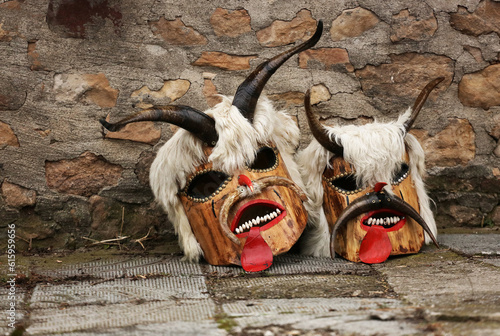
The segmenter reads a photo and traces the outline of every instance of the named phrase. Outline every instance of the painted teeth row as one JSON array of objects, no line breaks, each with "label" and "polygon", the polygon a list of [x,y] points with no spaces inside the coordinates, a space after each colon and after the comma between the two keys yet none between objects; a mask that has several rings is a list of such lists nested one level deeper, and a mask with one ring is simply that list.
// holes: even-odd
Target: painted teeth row
[{"label": "painted teeth row", "polygon": [[398,179],[393,181],[392,184],[395,185],[399,184],[400,183],[405,179],[407,178],[409,173],[408,172],[406,173]]},{"label": "painted teeth row", "polygon": [[246,230],[248,230],[255,225],[259,225],[262,222],[268,222],[277,217],[281,214],[281,210],[277,208],[274,212],[267,214],[266,215],[261,217],[259,216],[251,220],[250,220],[236,228],[235,231],[238,234],[243,232]]},{"label": "painted teeth row", "polygon": [[329,185],[336,191],[340,193],[346,194],[348,195],[352,195],[360,192],[364,189],[358,189],[350,191],[345,190],[338,187],[334,185],[330,182],[330,184]]},{"label": "painted teeth row", "polygon": [[367,220],[367,224],[370,225],[389,225],[397,223],[402,219],[404,219],[404,217],[400,218],[399,216],[393,216],[395,217],[377,218],[379,219],[374,218],[370,218]]},{"label": "painted teeth row", "polygon": [[[231,175],[224,181],[214,193],[207,197],[203,198],[198,198],[187,195],[186,191],[190,183],[194,177],[191,178],[188,182],[184,190],[181,191],[181,194],[185,196],[190,200],[194,202],[202,203],[210,200],[221,192],[227,185],[232,179]],[[210,171],[205,169],[206,170],[198,171],[196,175]]]}]

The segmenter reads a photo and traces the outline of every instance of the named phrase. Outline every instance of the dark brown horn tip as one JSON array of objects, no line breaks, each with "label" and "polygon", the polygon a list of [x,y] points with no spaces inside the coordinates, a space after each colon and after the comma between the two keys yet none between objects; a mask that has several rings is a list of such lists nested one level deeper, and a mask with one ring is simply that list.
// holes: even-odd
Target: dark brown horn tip
[{"label": "dark brown horn tip", "polygon": [[323,29],[323,21],[321,20],[319,20],[317,24],[317,26],[315,32],[312,37],[308,40],[308,44],[307,48],[309,48],[315,45],[319,40],[322,35]]},{"label": "dark brown horn tip", "polygon": [[427,84],[421,91],[414,104],[412,109],[412,113],[409,119],[404,123],[405,133],[406,134],[409,132],[415,120],[428,97],[434,88],[446,78],[444,77],[438,77],[427,83]]},{"label": "dark brown horn tip", "polygon": [[113,132],[117,131],[122,128],[121,127],[116,125],[117,124],[112,124],[106,121],[105,118],[101,118],[99,121],[103,127],[107,129],[108,131]]}]

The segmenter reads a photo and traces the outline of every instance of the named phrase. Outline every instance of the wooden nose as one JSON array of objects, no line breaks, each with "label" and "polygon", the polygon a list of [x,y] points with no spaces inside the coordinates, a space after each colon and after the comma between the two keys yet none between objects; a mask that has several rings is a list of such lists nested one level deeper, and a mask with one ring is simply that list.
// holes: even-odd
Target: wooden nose
[{"label": "wooden nose", "polygon": [[249,177],[248,177],[245,175],[239,175],[238,177],[238,181],[239,185],[246,186],[253,192],[254,190],[253,184]]}]

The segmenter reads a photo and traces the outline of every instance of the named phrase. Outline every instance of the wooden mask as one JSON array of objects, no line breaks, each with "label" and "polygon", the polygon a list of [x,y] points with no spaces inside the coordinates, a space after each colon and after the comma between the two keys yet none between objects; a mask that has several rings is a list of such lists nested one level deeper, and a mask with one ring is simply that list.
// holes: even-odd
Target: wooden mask
[{"label": "wooden mask", "polygon": [[[355,262],[376,263],[384,262],[390,255],[417,253],[424,243],[424,231],[437,246],[435,223],[429,208],[429,200],[424,188],[422,179],[423,167],[423,151],[415,138],[408,133],[418,113],[431,91],[444,78],[439,78],[430,82],[422,91],[412,109],[410,109],[395,122],[385,124],[373,123],[360,126],[326,127],[320,124],[311,111],[309,92],[306,96],[305,105],[310,128],[318,143],[330,153],[321,173],[322,205],[329,232],[329,251],[333,258],[336,253],[349,260]],[[312,160],[304,153],[302,160]]]},{"label": "wooden mask", "polygon": [[194,234],[204,253],[204,257],[210,264],[217,265],[241,264],[246,271],[260,271],[272,265],[273,256],[286,252],[293,246],[304,230],[307,220],[307,215],[302,203],[306,198],[302,190],[291,178],[277,148],[273,146],[262,146],[258,149],[255,160],[242,169],[238,169],[230,175],[221,170],[214,169],[212,163],[207,163],[197,167],[196,171],[188,177],[187,183],[180,193],[180,199]]},{"label": "wooden mask", "polygon": [[274,109],[266,97],[259,98],[266,82],[279,67],[292,56],[315,45],[322,33],[322,22],[319,21],[316,32],[309,40],[264,62],[253,71],[238,88],[233,99],[222,97],[223,101],[205,113],[186,106],[157,106],[114,124],[101,120],[102,124],[110,131],[115,131],[129,123],[141,121],[163,121],[178,125],[182,128],[159,150],[150,170],[150,184],[157,201],[163,205],[179,236],[179,242],[187,260],[196,261],[202,255],[212,265],[240,265],[247,271],[260,271],[272,266],[273,256],[286,252],[293,246],[304,230],[307,220],[307,215],[302,202],[307,199],[301,188],[302,183],[293,155],[299,140],[299,129],[290,116]]}]

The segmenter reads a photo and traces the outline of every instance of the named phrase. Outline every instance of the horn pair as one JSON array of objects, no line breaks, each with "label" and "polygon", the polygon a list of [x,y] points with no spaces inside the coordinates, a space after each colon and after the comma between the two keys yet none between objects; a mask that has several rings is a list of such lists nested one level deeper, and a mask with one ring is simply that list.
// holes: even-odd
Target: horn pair
[{"label": "horn pair", "polygon": [[[313,135],[318,142],[326,149],[338,156],[343,156],[343,149],[342,145],[331,139],[326,130],[316,117],[314,115],[310,102],[310,91],[308,90],[305,96],[305,100],[304,101],[306,114],[309,126]],[[420,93],[415,102],[412,108],[412,113],[409,119],[404,123],[405,135],[408,133],[426,100],[432,91],[440,82],[444,80],[444,77],[439,77],[428,83]]]},{"label": "horn pair", "polygon": [[[200,111],[188,106],[169,106],[156,106],[124,119],[114,124],[110,123],[103,119],[100,120],[101,124],[110,131],[118,131],[126,125],[130,123],[142,121],[162,121],[174,124],[190,132],[209,146],[215,146],[218,139],[214,119]],[[237,89],[232,103],[246,119],[253,123],[254,114],[257,102],[262,91],[269,78],[274,74],[281,65],[294,55],[310,48],[316,44],[322,35],[323,27],[321,19],[318,23],[315,33],[309,40],[266,61],[259,65],[240,85]]]},{"label": "horn pair", "polygon": [[439,248],[439,244],[425,221],[416,210],[407,203],[398,197],[385,193],[382,189],[374,191],[354,200],[349,207],[345,209],[334,225],[330,239],[330,249],[331,257],[335,258],[335,238],[339,228],[346,225],[351,220],[364,213],[378,209],[392,209],[400,212],[414,219],[416,223],[418,223],[429,236],[435,245]]}]

